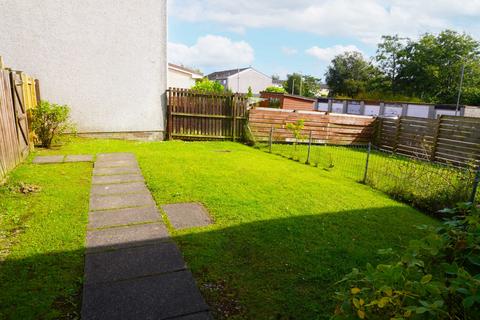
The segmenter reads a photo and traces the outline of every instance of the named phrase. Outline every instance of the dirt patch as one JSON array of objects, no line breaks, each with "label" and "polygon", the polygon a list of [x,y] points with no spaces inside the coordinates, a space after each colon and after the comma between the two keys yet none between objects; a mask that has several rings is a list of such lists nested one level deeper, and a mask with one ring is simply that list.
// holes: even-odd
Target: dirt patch
[{"label": "dirt patch", "polygon": [[232,317],[237,317],[241,318],[245,313],[245,309],[241,304],[238,299],[238,295],[232,289],[228,288],[225,281],[221,280],[222,281],[205,283],[201,285],[201,290],[206,298],[208,303],[212,309],[212,312],[215,319],[228,319]]}]

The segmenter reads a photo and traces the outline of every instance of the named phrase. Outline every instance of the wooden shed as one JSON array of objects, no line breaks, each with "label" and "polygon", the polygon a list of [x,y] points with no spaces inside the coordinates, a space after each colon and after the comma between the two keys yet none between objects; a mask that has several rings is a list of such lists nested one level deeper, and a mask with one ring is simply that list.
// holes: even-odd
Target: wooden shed
[{"label": "wooden shed", "polygon": [[290,110],[300,110],[311,111],[315,110],[316,99],[295,95],[284,93],[279,93],[265,92],[265,91],[260,93],[260,98],[266,99],[259,103],[261,107],[270,108],[276,108]]}]

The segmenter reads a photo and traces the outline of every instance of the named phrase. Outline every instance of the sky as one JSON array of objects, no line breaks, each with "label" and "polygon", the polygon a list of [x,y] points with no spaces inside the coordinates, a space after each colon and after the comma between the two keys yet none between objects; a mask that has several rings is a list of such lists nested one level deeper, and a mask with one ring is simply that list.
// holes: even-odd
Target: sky
[{"label": "sky", "polygon": [[278,74],[283,80],[290,73],[296,72],[315,76],[324,79],[324,74],[332,58],[345,51],[359,51],[368,59],[374,54],[382,35],[398,35],[415,39],[425,33],[437,33],[447,28],[467,33],[480,40],[480,0],[292,0],[168,0],[168,58],[170,62],[200,69],[206,74],[216,71],[251,66],[268,75]]}]

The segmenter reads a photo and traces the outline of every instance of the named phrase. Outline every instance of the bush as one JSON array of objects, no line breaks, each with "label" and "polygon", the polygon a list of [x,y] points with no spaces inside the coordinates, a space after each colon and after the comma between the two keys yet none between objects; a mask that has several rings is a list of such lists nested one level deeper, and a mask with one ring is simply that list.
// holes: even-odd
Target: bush
[{"label": "bush", "polygon": [[223,93],[225,90],[224,86],[219,83],[215,81],[212,81],[205,77],[205,78],[202,79],[197,81],[195,85],[191,87],[191,90],[208,93]]},{"label": "bush", "polygon": [[265,92],[278,93],[286,93],[286,90],[283,88],[281,87],[271,86],[269,87],[268,87],[264,90]]},{"label": "bush", "polygon": [[[440,227],[419,226],[429,232],[422,240],[412,240],[405,252],[395,264],[380,264],[376,268],[368,264],[365,271],[355,269],[338,283],[346,285],[336,294],[340,302],[335,311],[334,319],[460,319],[475,319],[480,313],[480,211],[470,203],[463,203],[452,209],[441,210],[443,214],[452,216]],[[378,251],[383,254],[391,254],[392,248]]]},{"label": "bush", "polygon": [[70,108],[65,105],[50,104],[48,101],[41,101],[39,105],[32,111],[32,128],[35,133],[36,138],[42,147],[50,148],[53,142],[58,140],[63,133],[74,130],[73,124],[69,121],[70,117]]}]

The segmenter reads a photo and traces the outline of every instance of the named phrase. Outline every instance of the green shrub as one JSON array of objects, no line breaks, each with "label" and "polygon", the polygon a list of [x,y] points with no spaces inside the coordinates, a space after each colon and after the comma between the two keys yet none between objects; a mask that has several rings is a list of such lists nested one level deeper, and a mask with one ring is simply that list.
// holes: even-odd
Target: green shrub
[{"label": "green shrub", "polygon": [[[447,214],[452,217],[445,221],[442,227],[437,228],[426,226],[419,226],[429,232],[422,240],[412,240],[403,255],[394,264],[380,264],[375,268],[368,263],[365,272],[355,269],[338,283],[344,285],[337,295],[339,301],[333,319],[475,319],[480,313],[480,213],[478,208],[470,203],[463,203],[452,209],[441,210],[443,214]],[[391,254],[392,249],[378,251],[383,254]]]},{"label": "green shrub", "polygon": [[265,92],[278,93],[286,93],[285,89],[282,87],[281,87],[272,86],[268,87],[264,90]]},{"label": "green shrub", "polygon": [[224,86],[219,83],[216,81],[211,81],[206,77],[202,79],[197,81],[195,85],[191,87],[191,90],[208,93],[223,93],[225,90]]},{"label": "green shrub", "polygon": [[70,121],[70,108],[65,105],[52,104],[47,101],[41,101],[39,105],[32,111],[32,128],[36,136],[36,139],[42,147],[50,148],[53,142],[58,141],[61,135],[69,131],[74,131],[74,126]]}]

